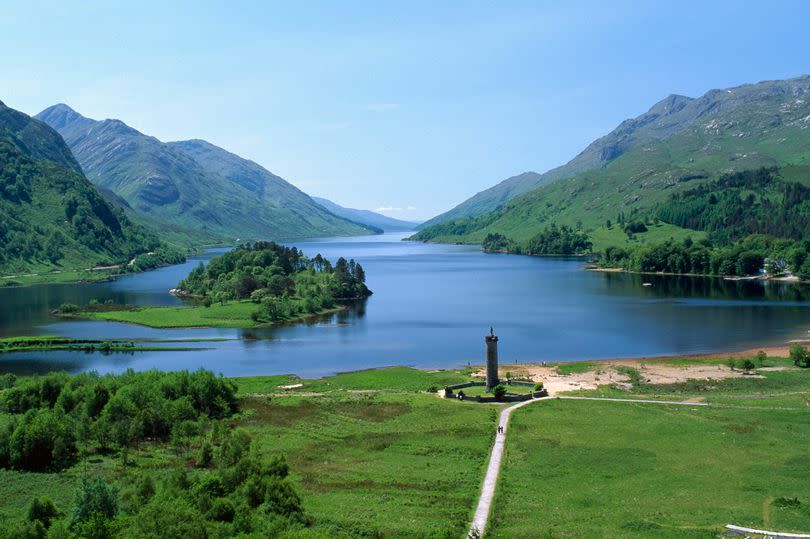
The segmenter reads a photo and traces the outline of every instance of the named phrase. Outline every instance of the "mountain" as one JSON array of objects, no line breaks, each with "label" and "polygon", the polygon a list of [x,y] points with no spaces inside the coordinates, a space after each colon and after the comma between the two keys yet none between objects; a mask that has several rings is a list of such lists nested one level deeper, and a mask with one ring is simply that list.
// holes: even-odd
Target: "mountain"
[{"label": "mountain", "polygon": [[389,217],[372,211],[366,210],[347,208],[341,206],[327,199],[316,197],[311,197],[314,201],[334,214],[354,222],[370,226],[386,232],[409,231],[416,229],[418,223],[405,221]]},{"label": "mountain", "polygon": [[[626,120],[609,134],[595,141],[567,164],[542,175],[544,184],[506,202],[492,211],[426,226],[415,238],[421,240],[479,242],[489,233],[498,233],[516,241],[526,241],[552,223],[579,227],[587,231],[597,245],[624,240],[623,232],[607,225],[607,220],[657,219],[657,207],[686,191],[730,173],[767,167],[778,167],[780,181],[807,183],[810,176],[810,75],[782,81],[769,81],[709,92],[698,98],[669,96],[635,119]],[[682,227],[663,221],[652,231],[662,238],[688,234]],[[503,191],[503,183],[492,189]],[[465,203],[469,209],[474,197]]]},{"label": "mountain", "polygon": [[254,239],[290,240],[304,237],[367,234],[373,231],[329,213],[297,188],[254,163],[201,140],[166,143],[137,131],[119,120],[97,121],[84,117],[62,103],[46,109],[36,116],[54,128],[62,135],[89,179],[98,186],[115,194],[129,206],[137,218],[164,232],[188,233],[207,241],[231,242]]},{"label": "mountain", "polygon": [[[782,114],[771,106],[776,103],[788,103],[790,96],[807,82],[807,76],[785,81],[770,81],[722,90],[713,90],[698,99],[677,95],[670,95],[636,118],[626,120],[608,134],[594,141],[566,164],[543,173],[528,172],[508,179],[474,196],[452,209],[422,224],[422,228],[450,220],[479,215],[495,210],[510,200],[544,185],[563,179],[569,179],[588,171],[597,170],[620,157],[630,150],[648,142],[668,140],[694,127],[703,120],[731,118],[737,114],[744,114],[747,107],[758,104],[770,109],[762,114],[776,114],[772,119],[777,122]],[[749,127],[753,127],[759,121],[751,117]]]},{"label": "mountain", "polygon": [[166,251],[156,236],[131,223],[121,210],[108,203],[84,175],[79,164],[60,135],[46,124],[0,103],[0,269],[3,273],[25,271],[45,271],[59,268],[82,269],[99,264],[126,263],[140,254],[157,251]]}]

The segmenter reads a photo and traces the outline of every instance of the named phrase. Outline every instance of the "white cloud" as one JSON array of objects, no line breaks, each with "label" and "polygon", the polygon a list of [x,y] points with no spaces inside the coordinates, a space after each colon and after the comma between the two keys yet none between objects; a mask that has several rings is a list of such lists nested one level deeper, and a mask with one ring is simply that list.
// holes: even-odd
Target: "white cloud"
[{"label": "white cloud", "polygon": [[373,112],[385,112],[397,110],[401,107],[399,103],[373,103],[367,105],[366,109]]},{"label": "white cloud", "polygon": [[388,206],[380,206],[372,211],[383,213],[397,213],[415,211],[417,208],[413,206],[402,207]]}]

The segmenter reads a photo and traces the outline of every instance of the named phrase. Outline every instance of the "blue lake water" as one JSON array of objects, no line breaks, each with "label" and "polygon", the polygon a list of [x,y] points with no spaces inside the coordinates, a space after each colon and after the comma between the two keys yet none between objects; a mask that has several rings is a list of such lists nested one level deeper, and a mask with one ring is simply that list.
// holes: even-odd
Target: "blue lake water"
[{"label": "blue lake water", "polygon": [[775,283],[733,282],[709,278],[647,276],[583,271],[581,259],[512,256],[482,253],[476,247],[402,242],[403,233],[355,238],[334,238],[295,243],[309,256],[319,253],[333,260],[340,256],[356,258],[366,269],[368,284],[375,294],[363,304],[316,322],[274,328],[246,330],[226,329],[159,330],[117,323],[57,320],[48,313],[64,302],[84,304],[93,299],[140,305],[178,305],[183,302],[167,293],[198,263],[218,254],[216,250],[182,264],[105,283],[54,285],[0,289],[0,336],[43,334],[88,338],[125,339],[229,338],[233,340],[194,344],[199,350],[184,352],[93,353],[75,352],[22,353],[0,355],[0,371],[27,373],[53,370],[115,372],[129,368],[192,369],[202,367],[231,376],[289,373],[312,377],[343,371],[390,365],[410,365],[423,368],[447,368],[482,362],[485,333],[492,324],[499,336],[501,362],[552,361],[698,353],[778,344],[807,334],[810,324],[810,290],[806,286]]}]

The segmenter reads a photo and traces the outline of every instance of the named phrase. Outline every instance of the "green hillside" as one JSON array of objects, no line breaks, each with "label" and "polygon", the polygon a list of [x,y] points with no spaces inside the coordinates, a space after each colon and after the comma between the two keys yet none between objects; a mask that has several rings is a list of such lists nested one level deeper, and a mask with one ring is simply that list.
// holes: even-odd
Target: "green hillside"
[{"label": "green hillside", "polygon": [[127,265],[140,255],[153,252],[131,266],[136,269],[170,260],[179,260],[182,256],[165,248],[155,235],[130,222],[121,210],[110,205],[84,176],[78,164],[60,136],[45,124],[0,103],[0,273],[84,269],[98,265]]},{"label": "green hillside", "polygon": [[258,165],[203,141],[197,140],[167,143],[141,133],[118,120],[96,121],[82,116],[65,105],[55,105],[36,116],[50,125],[63,136],[90,180],[101,188],[113,193],[125,202],[134,218],[174,238],[192,238],[198,241],[231,243],[252,239],[290,240],[304,237],[367,234],[373,231],[334,215],[312,201],[306,194]]},{"label": "green hillside", "polygon": [[[661,212],[660,206],[670,204],[673,197],[698,193],[696,189],[731,173],[779,166],[778,177],[801,184],[810,184],[810,76],[795,79],[762,83],[724,90],[714,90],[697,99],[671,97],[656,105],[646,114],[623,123],[609,135],[597,141],[611,159],[597,168],[578,173],[575,177],[550,183],[509,201],[496,210],[477,216],[447,221],[424,229],[413,238],[428,241],[480,243],[490,234],[499,234],[517,243],[527,242],[552,224],[565,225],[584,231],[591,239],[597,251],[609,245],[662,241],[669,238],[682,239],[688,236],[698,240],[706,234],[692,224]],[[625,224],[640,221],[647,223],[646,232],[626,234],[624,227],[616,224],[620,220]],[[768,232],[754,227],[747,232]],[[768,197],[785,196],[774,191]],[[605,146],[606,138],[615,142]]]}]

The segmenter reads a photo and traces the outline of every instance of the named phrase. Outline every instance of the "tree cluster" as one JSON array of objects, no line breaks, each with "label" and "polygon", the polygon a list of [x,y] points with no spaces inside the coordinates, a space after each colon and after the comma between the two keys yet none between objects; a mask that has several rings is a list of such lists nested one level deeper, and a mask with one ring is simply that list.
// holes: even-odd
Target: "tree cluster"
[{"label": "tree cluster", "polygon": [[34,471],[59,470],[71,465],[79,452],[120,450],[125,457],[130,448],[145,440],[166,440],[198,431],[207,420],[230,416],[236,409],[235,387],[233,383],[208,371],[164,373],[156,371],[136,372],[128,371],[124,374],[100,376],[92,372],[71,376],[64,373],[56,373],[18,380],[9,375],[2,380],[7,387],[0,394],[0,408],[11,416],[0,426],[0,467]]},{"label": "tree cluster", "polygon": [[259,242],[241,246],[234,250],[212,259],[207,266],[200,264],[178,285],[179,289],[199,298],[208,305],[215,301],[224,303],[230,300],[251,300],[260,305],[254,315],[256,321],[277,321],[321,311],[333,307],[337,301],[369,297],[371,293],[365,284],[365,272],[361,265],[353,260],[338,259],[334,266],[319,254],[310,260],[294,247],[288,247],[271,242]]},{"label": "tree cluster", "polygon": [[110,483],[102,476],[84,477],[75,494],[72,506],[63,512],[47,497],[32,499],[25,522],[11,522],[7,530],[0,529],[0,536],[26,538],[67,537],[103,539],[111,537],[189,539],[216,537],[276,537],[283,534],[287,537],[324,537],[308,532],[313,520],[305,515],[299,495],[288,477],[289,468],[283,456],[264,457],[246,432],[239,429],[229,429],[222,423],[216,423],[214,428],[204,435],[204,441],[192,468],[179,467],[157,474],[148,470],[126,470],[118,483]]},{"label": "tree cluster", "polygon": [[713,242],[720,245],[726,245],[752,234],[764,234],[776,237],[798,240],[808,237],[810,233],[810,188],[800,183],[783,179],[778,168],[762,168],[723,175],[718,179],[672,195],[669,200],[658,207],[655,214],[658,219],[684,228],[706,231]]},{"label": "tree cluster", "polygon": [[763,271],[773,275],[781,275],[789,271],[803,279],[810,279],[810,240],[795,241],[759,235],[751,235],[727,246],[715,246],[708,240],[694,242],[688,238],[682,242],[670,240],[660,244],[644,245],[630,248],[612,247],[606,248],[600,259],[600,264],[605,267],[620,267],[629,271],[686,274],[737,276],[746,276],[755,275]]},{"label": "tree cluster", "polygon": [[501,234],[488,234],[482,244],[482,248],[487,251],[503,251],[517,254],[534,255],[571,255],[589,253],[592,247],[592,243],[584,232],[564,225],[551,224],[522,245]]}]

